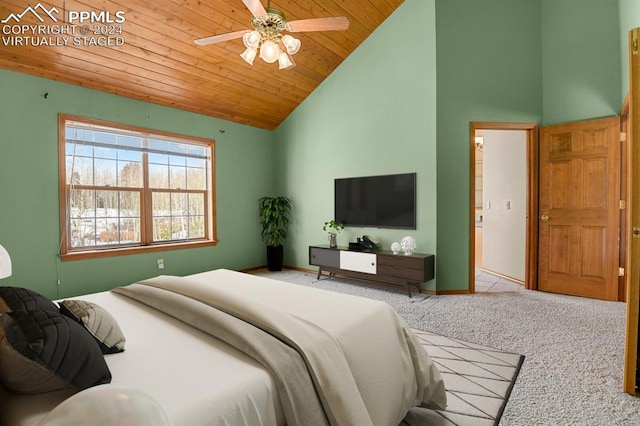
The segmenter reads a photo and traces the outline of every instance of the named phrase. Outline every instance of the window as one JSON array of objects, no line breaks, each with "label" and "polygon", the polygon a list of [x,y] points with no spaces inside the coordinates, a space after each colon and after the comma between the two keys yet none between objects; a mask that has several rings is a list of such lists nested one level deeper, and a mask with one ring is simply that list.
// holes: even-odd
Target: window
[{"label": "window", "polygon": [[64,115],[60,115],[60,161],[61,257],[65,259],[84,258],[173,249],[215,244],[214,183],[214,141],[154,131]]}]

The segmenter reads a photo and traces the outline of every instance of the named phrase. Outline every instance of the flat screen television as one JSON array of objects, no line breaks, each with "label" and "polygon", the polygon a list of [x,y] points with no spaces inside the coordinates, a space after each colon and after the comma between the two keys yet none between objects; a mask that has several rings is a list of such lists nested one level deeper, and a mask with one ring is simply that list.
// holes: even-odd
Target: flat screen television
[{"label": "flat screen television", "polygon": [[334,220],[341,222],[346,226],[409,229],[416,229],[416,173],[399,174],[335,179],[335,189]]}]

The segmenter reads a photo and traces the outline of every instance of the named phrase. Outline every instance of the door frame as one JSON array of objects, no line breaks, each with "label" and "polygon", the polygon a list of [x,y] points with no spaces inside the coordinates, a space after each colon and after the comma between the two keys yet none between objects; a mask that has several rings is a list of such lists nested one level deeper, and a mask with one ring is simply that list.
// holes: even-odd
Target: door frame
[{"label": "door frame", "polygon": [[475,293],[475,192],[475,165],[476,157],[475,134],[477,130],[507,130],[524,131],[526,135],[526,168],[527,184],[526,231],[525,239],[526,243],[525,264],[525,289],[537,290],[538,279],[537,274],[538,240],[538,188],[539,138],[538,123],[488,122],[470,122],[470,177],[469,232],[470,239],[469,256],[469,293]]},{"label": "door frame", "polygon": [[620,207],[619,234],[619,267],[623,268],[626,272],[621,276],[619,276],[618,287],[618,301],[626,302],[627,298],[627,276],[629,272],[628,263],[628,249],[629,241],[627,233],[630,225],[629,216],[632,206],[629,197],[629,175],[631,147],[631,138],[629,126],[629,96],[627,95],[620,112],[620,128],[621,138],[620,142],[621,146],[620,153],[620,199],[625,205]]}]

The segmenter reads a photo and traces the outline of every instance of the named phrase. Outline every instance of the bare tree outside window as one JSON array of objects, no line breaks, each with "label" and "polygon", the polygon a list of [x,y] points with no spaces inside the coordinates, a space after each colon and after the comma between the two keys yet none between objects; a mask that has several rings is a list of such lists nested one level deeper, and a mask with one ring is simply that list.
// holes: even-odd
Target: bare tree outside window
[{"label": "bare tree outside window", "polygon": [[61,115],[60,122],[64,136],[60,143],[62,157],[60,174],[66,178],[61,188],[61,231],[62,237],[61,256],[90,251],[103,254],[105,249],[135,249],[165,245],[172,247],[199,242],[215,244],[215,227],[213,221],[213,141],[197,139],[117,125]]}]

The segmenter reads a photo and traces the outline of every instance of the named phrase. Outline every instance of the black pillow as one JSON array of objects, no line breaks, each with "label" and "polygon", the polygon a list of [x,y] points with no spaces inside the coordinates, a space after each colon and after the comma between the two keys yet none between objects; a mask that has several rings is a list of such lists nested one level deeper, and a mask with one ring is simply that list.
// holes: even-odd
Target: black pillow
[{"label": "black pillow", "polygon": [[8,389],[15,392],[29,394],[47,392],[73,386],[83,389],[96,385],[110,383],[111,375],[100,349],[94,339],[81,325],[57,311],[16,309],[9,313],[0,314],[0,381]]},{"label": "black pillow", "polygon": [[19,287],[9,287],[5,286],[0,288],[0,313],[4,313],[19,309],[34,310],[41,310],[58,311],[58,306],[46,297],[32,290]]}]

